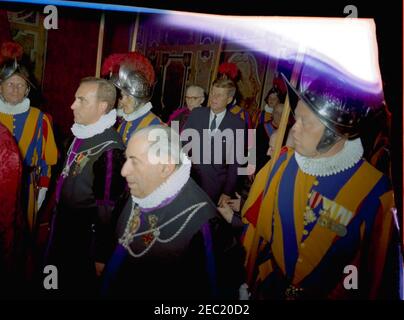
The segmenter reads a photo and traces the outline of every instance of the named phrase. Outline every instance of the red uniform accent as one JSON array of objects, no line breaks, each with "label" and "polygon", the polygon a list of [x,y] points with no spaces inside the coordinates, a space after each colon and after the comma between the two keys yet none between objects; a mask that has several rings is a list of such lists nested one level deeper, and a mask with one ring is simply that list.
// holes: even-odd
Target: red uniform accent
[{"label": "red uniform accent", "polygon": [[261,193],[258,197],[254,203],[246,212],[244,216],[254,227],[256,227],[258,218],[258,215],[261,205],[263,193],[261,191]]},{"label": "red uniform accent", "polygon": [[13,261],[14,257],[13,253],[16,243],[16,238],[22,229],[23,225],[23,217],[19,205],[19,200],[22,172],[22,163],[18,147],[13,137],[6,127],[0,124],[0,204],[0,262],[5,263],[6,271],[10,271],[13,267]]}]

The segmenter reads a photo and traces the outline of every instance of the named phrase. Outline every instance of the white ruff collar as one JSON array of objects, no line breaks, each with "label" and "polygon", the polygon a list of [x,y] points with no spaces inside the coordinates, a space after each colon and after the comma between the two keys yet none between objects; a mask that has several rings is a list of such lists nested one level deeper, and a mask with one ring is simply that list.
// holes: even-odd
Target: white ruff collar
[{"label": "white ruff collar", "polygon": [[273,112],[273,108],[268,106],[268,104],[266,104],[264,108],[264,110],[268,113],[272,113]]},{"label": "white ruff collar", "polygon": [[89,125],[85,125],[74,123],[71,129],[74,136],[80,139],[87,139],[92,137],[103,132],[114,125],[116,121],[116,110],[112,109],[108,114],[103,114],[98,121],[94,123]]},{"label": "white ruff collar", "polygon": [[191,167],[191,162],[185,154],[183,154],[183,164],[177,169],[174,172],[168,179],[155,190],[150,194],[144,198],[138,198],[132,195],[132,201],[137,204],[138,204],[141,209],[147,209],[156,208],[166,200],[176,195],[183,187],[189,180]]},{"label": "white ruff collar", "polygon": [[149,112],[152,108],[152,104],[149,102],[147,102],[147,103],[138,109],[129,114],[127,114],[123,112],[122,117],[123,115],[124,120],[128,121],[133,121],[139,118]]},{"label": "white ruff collar", "polygon": [[361,142],[360,138],[352,140],[348,140],[346,141],[342,150],[336,154],[330,157],[317,158],[313,158],[305,157],[295,152],[295,158],[297,162],[300,169],[305,173],[312,176],[328,176],[339,173],[352,167],[362,158],[364,150]]},{"label": "white ruff collar", "polygon": [[0,112],[5,114],[12,115],[20,114],[25,112],[29,110],[30,105],[30,101],[28,98],[24,98],[24,100],[16,105],[12,105],[6,102],[2,99],[0,99]]},{"label": "white ruff collar", "polygon": [[122,108],[118,108],[120,109],[116,109],[117,118],[118,117],[123,117],[124,113]]}]

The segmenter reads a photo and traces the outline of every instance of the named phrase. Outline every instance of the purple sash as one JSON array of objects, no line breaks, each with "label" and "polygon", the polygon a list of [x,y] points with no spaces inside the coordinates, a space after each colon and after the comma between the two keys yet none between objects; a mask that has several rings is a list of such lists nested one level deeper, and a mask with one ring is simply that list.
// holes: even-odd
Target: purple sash
[{"label": "purple sash", "polygon": [[68,175],[70,170],[70,168],[75,159],[75,155],[76,155],[78,150],[82,144],[83,140],[75,138],[73,142],[73,145],[68,157],[65,167],[69,168],[69,169],[65,174],[64,170],[66,169],[63,169],[62,173],[59,177],[57,181],[56,188],[56,203],[60,202],[59,201],[62,188],[65,179]]}]

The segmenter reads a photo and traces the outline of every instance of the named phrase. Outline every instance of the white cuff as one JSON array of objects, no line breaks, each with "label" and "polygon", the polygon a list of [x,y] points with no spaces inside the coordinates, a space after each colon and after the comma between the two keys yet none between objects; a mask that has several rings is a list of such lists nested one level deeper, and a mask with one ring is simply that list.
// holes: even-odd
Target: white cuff
[{"label": "white cuff", "polygon": [[48,189],[44,187],[43,187],[39,189],[37,202],[37,206],[38,210],[40,209],[46,196],[47,191]]}]

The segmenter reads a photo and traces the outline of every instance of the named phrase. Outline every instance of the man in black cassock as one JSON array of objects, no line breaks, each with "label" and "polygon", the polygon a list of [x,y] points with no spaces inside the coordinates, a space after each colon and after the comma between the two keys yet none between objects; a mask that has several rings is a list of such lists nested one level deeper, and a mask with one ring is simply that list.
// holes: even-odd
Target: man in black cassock
[{"label": "man in black cassock", "polygon": [[118,297],[130,299],[189,299],[222,298],[237,299],[238,290],[243,280],[243,251],[233,236],[231,229],[217,212],[215,206],[207,195],[190,177],[191,162],[181,150],[178,136],[171,128],[158,125],[140,130],[131,137],[126,152],[126,161],[121,172],[127,180],[131,195],[124,205],[117,226],[117,246],[104,272],[103,293],[105,297]]},{"label": "man in black cassock", "polygon": [[74,114],[74,124],[71,129],[74,139],[68,151],[63,171],[57,182],[56,201],[57,199],[56,213],[52,225],[46,260],[47,264],[55,265],[58,270],[58,290],[52,290],[52,296],[74,298],[86,298],[95,297],[98,290],[97,285],[97,275],[100,275],[108,255],[112,249],[108,247],[112,242],[116,220],[112,215],[115,202],[124,190],[126,181],[120,176],[120,169],[124,160],[123,154],[124,146],[120,137],[113,126],[116,120],[116,111],[113,107],[116,97],[116,90],[112,84],[106,80],[95,78],[84,78],[75,94],[75,100],[71,107]]}]

